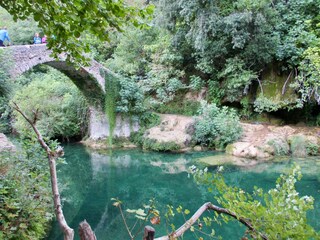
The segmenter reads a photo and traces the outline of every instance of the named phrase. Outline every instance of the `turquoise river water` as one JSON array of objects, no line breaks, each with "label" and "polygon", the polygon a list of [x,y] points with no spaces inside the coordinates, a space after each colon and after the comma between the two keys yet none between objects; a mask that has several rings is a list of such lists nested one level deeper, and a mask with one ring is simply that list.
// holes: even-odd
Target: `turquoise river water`
[{"label": "turquoise river water", "polygon": [[[204,203],[208,201],[213,201],[213,198],[193,182],[192,178],[188,178],[187,170],[189,166],[195,165],[201,168],[205,167],[198,159],[218,153],[210,152],[176,154],[143,152],[139,150],[119,150],[111,152],[91,152],[87,150],[80,144],[65,145],[65,154],[66,164],[60,164],[58,175],[63,201],[63,208],[68,224],[77,231],[78,225],[84,218],[88,221],[95,232],[98,240],[123,240],[130,239],[127,234],[118,209],[112,205],[111,198],[118,198],[122,200],[125,208],[138,209],[151,198],[156,198],[158,209],[163,212],[167,204],[175,206],[181,205],[193,212]],[[303,179],[297,184],[297,188],[301,195],[312,195],[315,199],[315,210],[307,214],[311,223],[319,232],[320,228],[320,186],[320,158],[295,159],[289,158],[281,162],[263,163],[250,167],[225,166],[224,173],[227,183],[240,186],[246,191],[250,191],[256,186],[268,189],[274,187],[275,181],[281,173],[289,169],[295,161],[302,167]],[[213,225],[216,234],[227,240],[240,239],[245,229],[236,222],[222,225]],[[52,229],[46,240],[59,240],[63,237],[56,223],[52,224]],[[162,219],[161,224],[155,226],[157,238],[166,234],[166,228],[164,219]],[[198,239],[189,231],[182,239]],[[174,222],[177,227],[184,221],[178,215]],[[129,225],[134,225],[135,219],[128,217]],[[216,167],[209,167],[209,171],[214,171]],[[201,236],[205,239],[211,239],[206,236]],[[136,239],[143,239],[139,235]]]}]

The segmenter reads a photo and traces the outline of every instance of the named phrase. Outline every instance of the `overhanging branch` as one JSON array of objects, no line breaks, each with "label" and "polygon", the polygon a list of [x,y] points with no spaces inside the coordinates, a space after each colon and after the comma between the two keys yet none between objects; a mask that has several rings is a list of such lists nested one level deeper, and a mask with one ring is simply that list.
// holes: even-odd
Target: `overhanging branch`
[{"label": "overhanging branch", "polygon": [[230,216],[237,220],[244,225],[249,229],[254,232],[258,234],[262,239],[267,240],[269,239],[266,236],[255,229],[250,222],[250,221],[236,215],[236,213],[232,212],[227,209],[219,207],[214,205],[210,202],[207,202],[200,207],[191,218],[187,221],[178,229],[167,236],[160,237],[155,239],[156,240],[166,240],[175,239],[183,235],[183,233],[191,227],[201,216],[206,210],[212,210],[220,214],[225,214]]}]

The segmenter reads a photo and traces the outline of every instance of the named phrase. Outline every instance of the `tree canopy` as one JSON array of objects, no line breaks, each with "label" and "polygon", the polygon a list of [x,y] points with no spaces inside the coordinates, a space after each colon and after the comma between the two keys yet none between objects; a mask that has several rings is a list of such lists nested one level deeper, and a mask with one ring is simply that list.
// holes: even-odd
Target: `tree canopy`
[{"label": "tree canopy", "polygon": [[84,60],[83,52],[89,52],[89,44],[81,40],[82,35],[89,34],[101,40],[108,40],[110,31],[122,31],[125,24],[133,24],[136,28],[145,26],[142,20],[152,14],[154,6],[150,5],[144,8],[138,8],[129,4],[125,1],[121,0],[117,1],[91,0],[71,0],[50,0],[46,1],[42,0],[33,1],[15,0],[12,1],[1,1],[0,6],[7,10],[13,16],[14,20],[23,20],[29,17],[33,17],[45,34],[50,37],[48,43],[48,47],[52,49],[55,57],[62,52],[67,54],[67,61]]}]

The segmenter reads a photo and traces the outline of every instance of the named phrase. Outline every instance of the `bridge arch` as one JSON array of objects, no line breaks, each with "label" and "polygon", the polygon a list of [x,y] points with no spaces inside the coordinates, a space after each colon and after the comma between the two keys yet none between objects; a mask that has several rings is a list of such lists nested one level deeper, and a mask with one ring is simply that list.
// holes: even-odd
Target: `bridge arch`
[{"label": "bridge arch", "polygon": [[[66,62],[62,54],[58,60],[51,57],[51,51],[47,48],[45,44],[39,44],[37,45],[29,45],[13,46],[3,49],[9,53],[13,62],[9,70],[9,74],[13,79],[21,75],[25,72],[40,64],[44,64],[52,67],[67,75],[85,96],[89,103],[90,118],[89,119],[89,130],[88,134],[90,138],[95,140],[105,138],[109,135],[109,125],[104,112],[103,111],[103,101],[105,94],[105,81],[104,74],[112,73],[95,60],[91,60],[88,67],[81,67],[78,69]],[[123,122],[120,121],[117,125],[120,130],[114,135],[122,137],[129,137],[130,132],[123,130]]]},{"label": "bridge arch", "polygon": [[12,61],[13,61],[12,66],[9,71],[12,78],[14,78],[20,75],[36,66],[40,64],[44,64],[52,67],[58,70],[68,76],[84,95],[90,103],[91,105],[98,102],[98,105],[105,93],[105,79],[103,75],[109,71],[95,60],[90,60],[89,66],[85,67],[81,67],[77,69],[72,65],[66,62],[62,54],[58,60],[51,57],[51,51],[47,48],[45,44],[38,44],[36,45],[30,45],[14,46],[7,48],[10,53]]}]

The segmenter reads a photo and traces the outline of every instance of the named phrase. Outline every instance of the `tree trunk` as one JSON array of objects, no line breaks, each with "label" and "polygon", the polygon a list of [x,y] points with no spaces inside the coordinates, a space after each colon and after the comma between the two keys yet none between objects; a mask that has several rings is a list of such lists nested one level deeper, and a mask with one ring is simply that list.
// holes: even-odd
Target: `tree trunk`
[{"label": "tree trunk", "polygon": [[55,155],[50,154],[49,156],[48,154],[51,179],[52,190],[54,203],[54,207],[58,223],[64,234],[64,240],[73,240],[74,238],[74,230],[68,226],[68,225],[64,217],[64,215],[62,209],[61,200],[59,192],[57,179],[56,166],[56,160],[54,156]]}]

